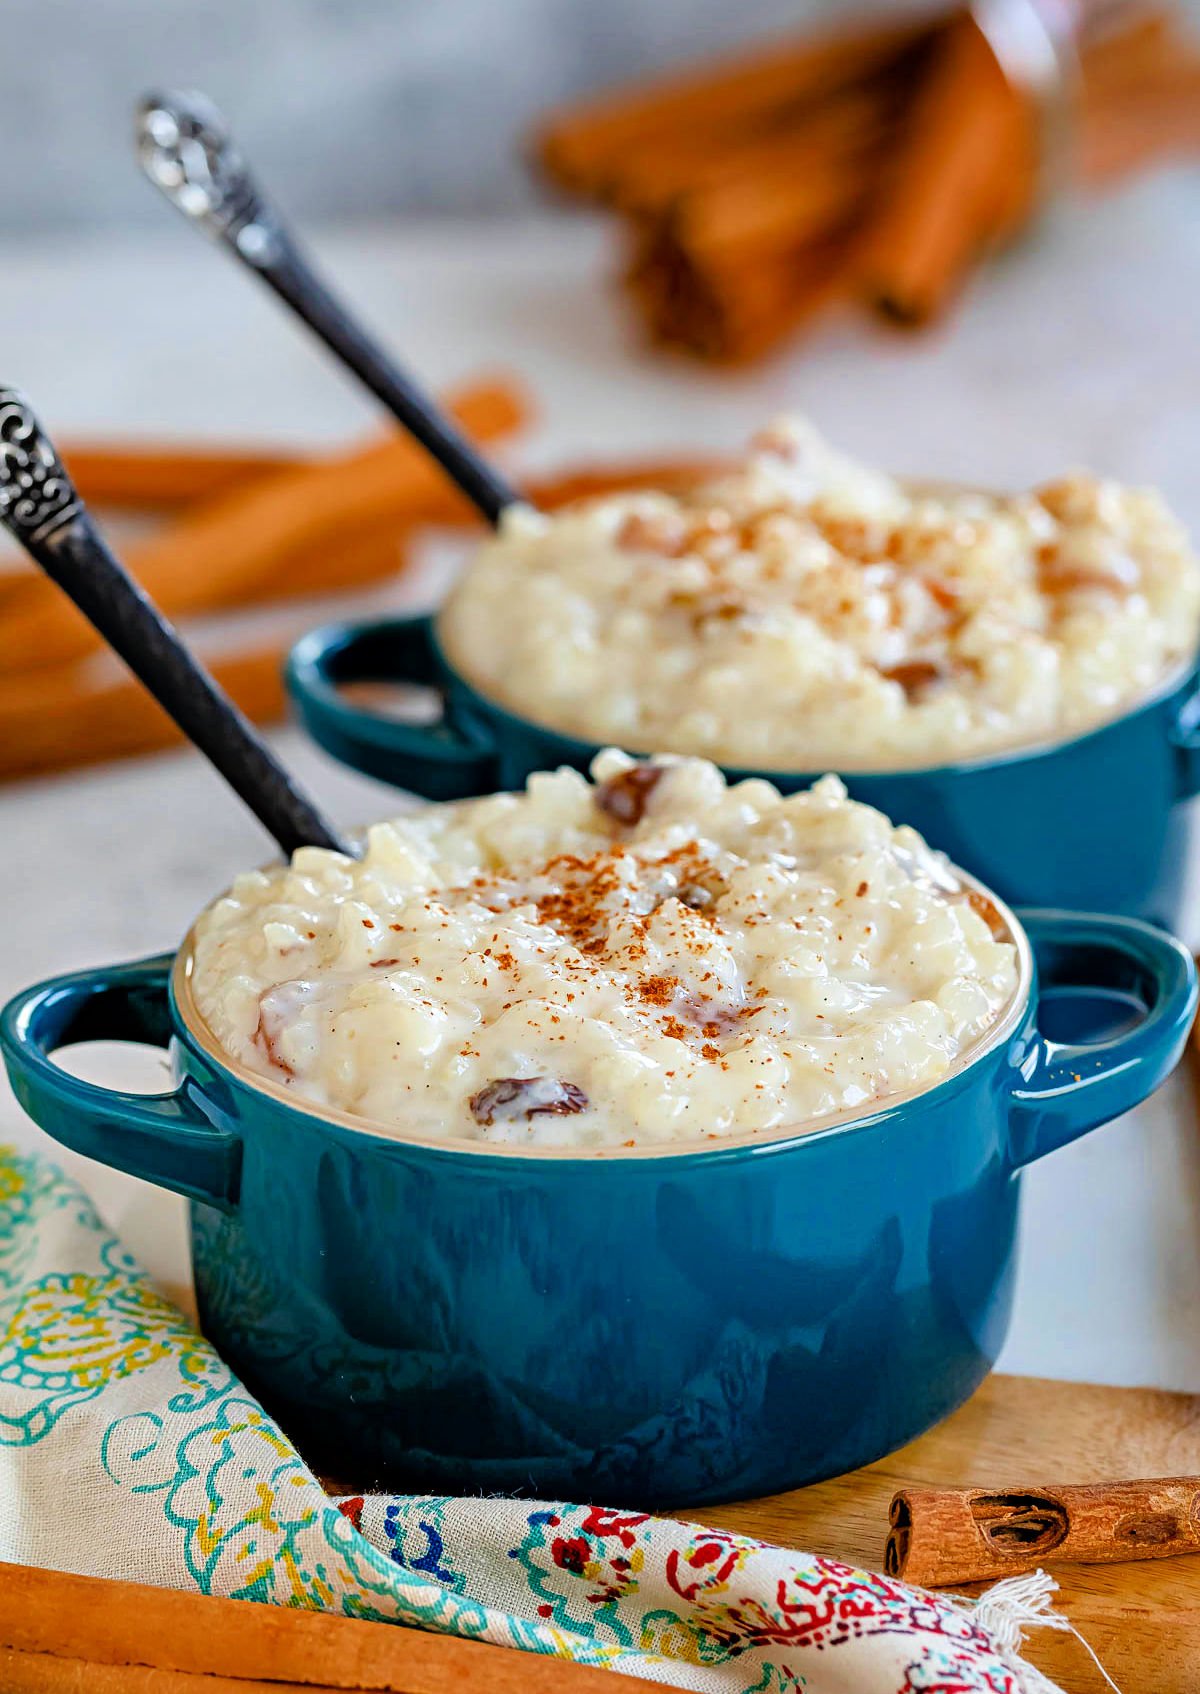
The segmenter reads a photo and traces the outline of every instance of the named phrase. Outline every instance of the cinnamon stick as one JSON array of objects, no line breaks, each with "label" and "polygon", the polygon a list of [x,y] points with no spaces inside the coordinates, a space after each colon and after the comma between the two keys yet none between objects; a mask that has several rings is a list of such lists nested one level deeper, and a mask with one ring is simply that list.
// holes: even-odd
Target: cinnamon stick
[{"label": "cinnamon stick", "polygon": [[756,355],[825,303],[844,248],[842,237],[862,211],[876,154],[888,139],[912,47],[907,47],[886,72],[780,110],[717,142],[702,128],[629,152],[614,183],[613,202],[633,211],[634,248],[624,278],[657,342],[732,363]]},{"label": "cinnamon stick", "polygon": [[1118,8],[1115,17],[1107,28],[1094,26],[1091,16],[1085,11],[1081,21],[1080,66],[1086,85],[1093,95],[1126,88],[1156,74],[1177,58],[1181,43],[1174,6],[1151,5]]},{"label": "cinnamon stick", "polygon": [[[0,780],[27,778],[174,747],[183,741],[182,733],[140,684],[105,656],[96,664],[53,666],[0,678]],[[207,659],[209,669],[237,706],[254,722],[265,725],[285,718],[287,703],[281,675],[287,644],[277,642]]]},{"label": "cinnamon stick", "polygon": [[286,566],[256,591],[253,604],[257,606],[280,601],[341,592],[373,583],[400,573],[406,562],[411,534],[424,522],[454,521],[460,515],[448,499],[444,518],[432,511],[415,514],[412,518],[356,531],[334,546],[322,540],[298,547],[287,559]]},{"label": "cinnamon stick", "polygon": [[894,1495],[890,1510],[890,1530],[883,1559],[887,1574],[919,1586],[937,1588],[978,1581],[992,1581],[1057,1562],[1110,1563],[1200,1553],[1200,1477],[1185,1477],[1080,1485],[948,1490],[908,1489]]},{"label": "cinnamon stick", "polygon": [[551,476],[525,481],[523,491],[531,503],[545,510],[554,510],[573,502],[636,489],[646,489],[679,494],[729,469],[730,461],[717,458],[676,457],[668,459],[631,461],[592,465],[581,465]]},{"label": "cinnamon stick", "polygon": [[[461,509],[448,497],[443,511],[438,512],[431,501],[428,508],[414,512],[412,519],[353,532],[334,545],[324,542],[299,546],[288,557],[285,566],[274,577],[257,585],[246,605],[259,605],[311,595],[336,592],[370,583],[396,573],[403,566],[408,538],[420,524],[465,522]],[[15,561],[12,570],[0,570],[0,621],[8,612],[11,596],[16,595],[16,606],[21,607],[21,592],[34,578],[32,570]],[[227,611],[244,602],[231,597],[212,611]]]},{"label": "cinnamon stick", "polygon": [[[277,584],[296,551],[331,549],[384,525],[410,523],[431,513],[443,517],[466,507],[460,496],[448,496],[442,472],[415,442],[398,434],[358,452],[291,468],[194,507],[164,533],[125,554],[136,580],[169,616],[176,617],[252,602]],[[0,674],[79,658],[97,649],[100,638],[51,584],[33,576],[6,592],[0,630]],[[526,415],[523,400],[514,386],[498,384],[468,389],[450,402],[449,410],[475,438],[487,439],[515,426]]]},{"label": "cinnamon stick", "polygon": [[829,165],[852,157],[861,160],[881,139],[889,121],[895,93],[891,80],[874,79],[823,99],[808,102],[772,121],[719,139],[689,130],[660,140],[652,150],[634,150],[623,162],[613,185],[613,202],[621,211],[643,217],[668,213],[681,196],[738,182],[751,187],[763,172],[777,171],[786,156],[795,175],[818,175]]},{"label": "cinnamon stick", "polygon": [[846,221],[858,208],[862,192],[862,174],[855,161],[830,162],[818,176],[806,176],[793,170],[786,150],[771,170],[760,172],[752,184],[740,180],[682,197],[666,228],[682,250],[701,261],[733,250],[741,263],[749,261],[755,253],[788,245],[795,251],[821,236],[825,231]]},{"label": "cinnamon stick", "polygon": [[784,243],[774,253],[760,254],[751,266],[742,265],[734,254],[696,259],[662,227],[651,232],[627,273],[627,284],[639,301],[653,341],[722,363],[735,364],[756,358],[831,302],[840,290],[848,250],[845,231],[834,225],[820,237],[794,248]]},{"label": "cinnamon stick", "polygon": [[1107,188],[1155,159],[1200,153],[1200,56],[1177,42],[1174,60],[1146,73],[1141,79],[1124,86],[1115,82],[1095,88],[1084,80],[1076,164],[1082,179],[1093,189]]},{"label": "cinnamon stick", "polygon": [[764,115],[840,89],[882,69],[926,30],[927,24],[909,19],[869,19],[798,42],[778,43],[717,67],[705,65],[600,95],[547,117],[535,139],[535,151],[545,171],[562,187],[604,199],[618,180],[623,162],[638,151],[651,151],[663,140],[688,131],[718,137],[734,133],[748,122],[763,122]]},{"label": "cinnamon stick", "polygon": [[1034,115],[1027,97],[1011,84],[972,15],[962,12],[945,27],[912,105],[891,165],[880,186],[876,210],[863,236],[858,269],[866,295],[887,317],[904,324],[921,324],[936,315],[958,288],[978,253],[1027,214],[1032,202],[1036,164]]},{"label": "cinnamon stick", "polygon": [[257,1690],[338,1690],[350,1694],[447,1694],[602,1694],[621,1674],[477,1641],[296,1608],[218,1598],[15,1565],[0,1565],[0,1685],[5,1691],[86,1694],[250,1694]]},{"label": "cinnamon stick", "polygon": [[83,498],[91,504],[147,510],[170,509],[247,486],[265,476],[308,462],[314,456],[308,453],[186,444],[167,446],[131,441],[112,443],[79,441],[63,445],[62,456]]}]

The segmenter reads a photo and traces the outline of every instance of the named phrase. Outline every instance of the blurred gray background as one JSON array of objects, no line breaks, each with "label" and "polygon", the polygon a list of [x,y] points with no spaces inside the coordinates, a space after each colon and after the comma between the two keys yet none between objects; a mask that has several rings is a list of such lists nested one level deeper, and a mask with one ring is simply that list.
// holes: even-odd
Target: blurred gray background
[{"label": "blurred gray background", "polygon": [[162,224],[163,208],[132,167],[129,142],[131,109],[139,93],[154,85],[200,86],[224,108],[247,152],[285,207],[304,217],[339,221],[386,211],[511,212],[533,203],[539,193],[519,154],[530,123],[551,104],[585,90],[795,28],[820,13],[847,9],[835,0],[311,0],[2,0],[0,64],[0,234]]}]

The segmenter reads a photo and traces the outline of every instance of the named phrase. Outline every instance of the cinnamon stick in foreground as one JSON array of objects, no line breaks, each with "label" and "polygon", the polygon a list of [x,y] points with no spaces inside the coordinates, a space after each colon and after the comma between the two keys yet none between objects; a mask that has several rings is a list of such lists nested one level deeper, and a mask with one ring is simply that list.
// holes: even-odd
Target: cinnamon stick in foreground
[{"label": "cinnamon stick in foreground", "polygon": [[346,1694],[569,1694],[599,1694],[625,1679],[616,1671],[582,1666],[560,1659],[403,1627],[251,1601],[221,1599],[132,1583],[77,1576],[34,1567],[0,1564],[0,1685],[7,1694],[23,1691],[116,1694],[190,1694],[196,1691],[339,1690]]},{"label": "cinnamon stick in foreground", "polygon": [[978,1581],[993,1581],[1056,1562],[1111,1563],[1200,1553],[1200,1476],[1079,1485],[947,1490],[910,1488],[894,1495],[890,1510],[891,1527],[884,1554],[885,1573],[920,1587],[937,1588]]}]

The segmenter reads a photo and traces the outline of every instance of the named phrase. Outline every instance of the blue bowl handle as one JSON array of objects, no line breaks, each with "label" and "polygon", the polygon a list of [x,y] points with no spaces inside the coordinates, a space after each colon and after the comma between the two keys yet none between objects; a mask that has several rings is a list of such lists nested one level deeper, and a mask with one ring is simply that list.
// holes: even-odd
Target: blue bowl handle
[{"label": "blue bowl handle", "polygon": [[406,723],[351,703],[339,689],[346,684],[375,682],[416,684],[441,690],[442,678],[439,671],[431,616],[421,616],[329,625],[307,634],[292,649],[285,668],[286,683],[301,719],[315,741],[338,760],[369,775],[435,800],[468,798],[490,792],[497,786],[498,765],[495,747],[477,729],[468,730],[446,711],[444,693],[442,715],[430,724]]},{"label": "blue bowl handle", "polygon": [[0,1049],[16,1096],[29,1115],[56,1140],[89,1157],[182,1194],[228,1209],[236,1202],[241,1162],[240,1138],[211,1121],[199,1105],[194,1083],[186,1079],[175,1091],[153,1096],[110,1089],[72,1076],[53,1061],[53,1051],[73,1042],[116,1039],[168,1047],[172,1035],[167,992],[173,963],[169,954],[140,961],[92,969],[48,980],[17,995],[0,1013]]},{"label": "blue bowl handle", "polygon": [[[1189,952],[1170,935],[1137,919],[1049,910],[1025,910],[1017,913],[1029,936],[1037,966],[1039,1033],[1019,1059],[1019,1080],[1011,1096],[1011,1158],[1015,1166],[1024,1166],[1138,1105],[1166,1078],[1180,1058],[1195,1015],[1197,999],[1196,966]],[[1111,1022],[1115,1010],[1122,1026],[1117,1033],[1081,1040],[1099,1012]]]},{"label": "blue bowl handle", "polygon": [[1176,755],[1177,799],[1188,799],[1200,794],[1200,685],[1193,687],[1178,707],[1169,729],[1170,740]]}]

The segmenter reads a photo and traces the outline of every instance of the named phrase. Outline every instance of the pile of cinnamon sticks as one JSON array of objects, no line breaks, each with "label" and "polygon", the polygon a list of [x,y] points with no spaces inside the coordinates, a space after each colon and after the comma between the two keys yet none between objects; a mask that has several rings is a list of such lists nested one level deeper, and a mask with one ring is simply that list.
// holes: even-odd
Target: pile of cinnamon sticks
[{"label": "pile of cinnamon sticks", "polygon": [[1053,100],[1002,62],[969,9],[898,21],[894,13],[657,82],[592,98],[548,118],[535,141],[539,164],[558,188],[618,212],[628,235],[624,281],[652,341],[715,361],[744,362],[763,356],[832,302],[860,303],[894,321],[920,325],[936,317],[958,293],[973,267],[1026,226],[1049,188],[1071,179],[1097,189],[1162,156],[1200,149],[1200,54],[1174,9],[1133,0],[1095,0],[1078,8],[1079,26],[1059,56],[1064,72]]}]

